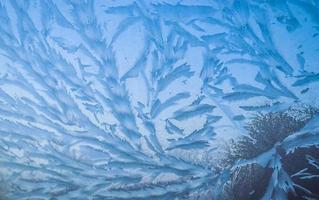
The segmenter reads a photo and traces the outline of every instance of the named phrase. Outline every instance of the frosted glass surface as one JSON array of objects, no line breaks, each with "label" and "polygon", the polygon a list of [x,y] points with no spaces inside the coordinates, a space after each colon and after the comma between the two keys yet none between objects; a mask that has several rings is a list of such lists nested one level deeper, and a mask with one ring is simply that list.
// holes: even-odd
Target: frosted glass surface
[{"label": "frosted glass surface", "polygon": [[319,101],[319,0],[135,0],[2,0],[0,4],[0,199],[9,200],[47,200],[161,199],[175,200],[194,199],[238,200],[259,199],[319,199]]}]

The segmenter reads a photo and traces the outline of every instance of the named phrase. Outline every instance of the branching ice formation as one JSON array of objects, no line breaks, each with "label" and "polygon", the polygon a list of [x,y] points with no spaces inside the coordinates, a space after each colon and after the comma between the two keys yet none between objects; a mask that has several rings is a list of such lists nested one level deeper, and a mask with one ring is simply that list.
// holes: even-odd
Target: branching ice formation
[{"label": "branching ice formation", "polygon": [[[281,149],[288,155],[301,148],[310,148],[319,145],[318,116],[314,116],[303,128],[291,134],[257,157],[223,163],[221,168],[216,166],[224,155],[219,153],[230,138],[250,137],[245,125],[256,112],[279,112],[289,108],[296,103],[315,104],[318,99],[318,76],[319,26],[319,1],[290,0],[282,1],[233,0],[221,1],[143,1],[43,0],[9,0],[0,2],[0,181],[6,186],[0,189],[0,194],[9,199],[195,199],[221,199],[234,170],[252,163],[272,169],[272,174],[263,199],[286,199],[288,193],[301,188],[309,197],[313,197],[310,190],[294,182],[294,178],[305,179],[315,179],[319,176],[305,168],[290,176],[283,167]],[[307,154],[307,162],[318,171],[318,158]]]}]

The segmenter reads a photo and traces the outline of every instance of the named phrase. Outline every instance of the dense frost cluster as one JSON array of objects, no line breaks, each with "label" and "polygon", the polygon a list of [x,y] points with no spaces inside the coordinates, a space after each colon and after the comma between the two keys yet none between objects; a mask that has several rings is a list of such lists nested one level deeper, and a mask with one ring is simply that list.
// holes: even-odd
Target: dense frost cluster
[{"label": "dense frost cluster", "polygon": [[319,125],[319,0],[121,0],[2,0],[0,4],[0,199],[18,200],[23,199],[72,199],[76,200],[97,199],[218,199],[233,200],[264,199],[319,199]]}]

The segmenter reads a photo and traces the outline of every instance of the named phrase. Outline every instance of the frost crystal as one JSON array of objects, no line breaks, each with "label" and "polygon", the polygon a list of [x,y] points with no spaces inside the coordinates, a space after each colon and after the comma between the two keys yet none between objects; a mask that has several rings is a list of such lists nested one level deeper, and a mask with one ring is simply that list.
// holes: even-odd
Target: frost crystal
[{"label": "frost crystal", "polygon": [[[319,118],[318,114],[319,68],[319,2],[302,0],[268,1],[246,0],[183,0],[179,1],[157,0],[98,1],[90,0],[2,0],[0,4],[0,199],[158,199],[318,199],[318,173]],[[261,184],[256,180],[265,176]]]}]

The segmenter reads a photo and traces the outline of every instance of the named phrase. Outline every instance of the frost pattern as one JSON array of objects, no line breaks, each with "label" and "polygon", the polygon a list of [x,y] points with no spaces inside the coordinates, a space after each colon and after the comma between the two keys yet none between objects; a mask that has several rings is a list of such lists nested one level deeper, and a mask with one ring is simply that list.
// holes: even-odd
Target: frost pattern
[{"label": "frost pattern", "polygon": [[294,174],[289,174],[284,165],[284,159],[298,150],[312,148],[318,153],[319,137],[319,119],[316,112],[308,119],[304,119],[302,126],[254,157],[234,158],[228,155],[232,150],[229,144],[251,136],[246,125],[257,113],[279,113],[301,104],[317,106],[319,83],[319,2],[302,0],[264,1],[251,0],[179,1],[153,1],[33,0],[10,0],[0,2],[0,179],[3,186],[0,191],[7,199],[217,199],[221,199],[232,193],[227,190],[235,181],[233,176],[246,166],[256,165],[270,170],[269,179],[261,199],[287,199],[289,194],[301,190],[303,199],[316,199],[319,195],[299,184],[297,179],[318,179],[319,169],[319,158],[307,152],[302,154],[308,165]]}]

